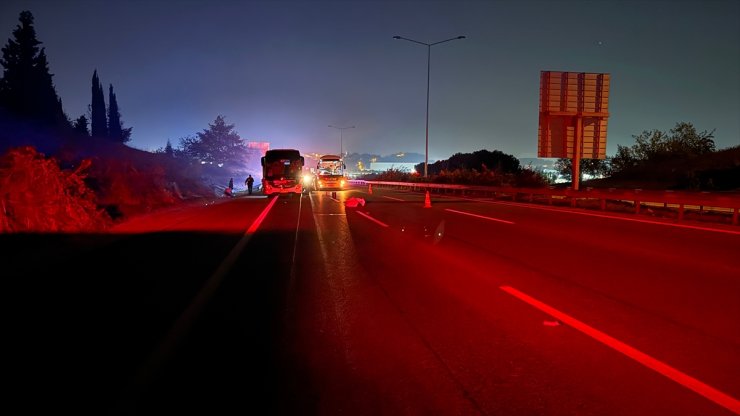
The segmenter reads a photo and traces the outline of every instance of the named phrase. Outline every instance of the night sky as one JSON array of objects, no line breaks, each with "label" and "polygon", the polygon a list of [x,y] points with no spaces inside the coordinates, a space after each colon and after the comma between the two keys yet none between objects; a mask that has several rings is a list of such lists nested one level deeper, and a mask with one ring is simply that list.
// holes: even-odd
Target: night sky
[{"label": "night sky", "polygon": [[740,0],[668,1],[388,1],[374,0],[316,1],[186,1],[182,0],[92,1],[29,1],[5,0],[0,3],[0,38],[4,47],[24,9],[34,14],[37,37],[46,49],[55,86],[68,116],[73,120],[89,111],[92,71],[97,70],[107,96],[108,84],[113,84],[124,127],[133,127],[130,146],[151,151],[202,131],[221,114],[246,141],[269,141],[272,147],[295,147],[304,152],[339,153],[340,131],[327,126],[357,126],[343,131],[344,151],[386,155],[402,151],[424,154],[427,69],[427,46],[393,38],[394,34],[429,44],[462,35],[468,38],[431,46],[429,161],[482,149],[499,150],[517,157],[536,157],[540,70],[611,73],[607,156],[614,155],[618,145],[634,145],[632,136],[651,129],[668,131],[678,122],[691,122],[699,132],[714,130],[717,149],[740,145]]}]

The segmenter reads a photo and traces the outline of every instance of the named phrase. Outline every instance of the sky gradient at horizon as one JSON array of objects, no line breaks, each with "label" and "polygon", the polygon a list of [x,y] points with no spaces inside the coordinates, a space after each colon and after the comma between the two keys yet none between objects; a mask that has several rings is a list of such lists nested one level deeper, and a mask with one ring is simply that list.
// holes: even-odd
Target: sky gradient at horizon
[{"label": "sky gradient at horizon", "polygon": [[611,77],[606,155],[614,156],[618,145],[634,145],[633,135],[652,129],[668,131],[679,122],[690,122],[700,131],[713,131],[718,149],[740,145],[740,2],[731,0],[643,1],[396,1],[374,0],[320,1],[225,1],[76,1],[5,0],[0,6],[0,38],[4,47],[24,9],[33,12],[37,37],[46,51],[55,87],[71,120],[88,112],[92,72],[97,70],[107,96],[108,84],[113,85],[124,126],[133,128],[130,146],[147,150],[179,145],[179,139],[202,131],[220,115],[247,141],[269,141],[272,147],[295,147],[304,152],[339,153],[340,131],[327,126],[357,126],[342,133],[344,151],[385,155],[400,151],[424,154],[427,74],[427,47],[393,38],[395,34],[430,44],[464,34],[467,38],[432,46],[429,115],[429,159],[434,160],[481,149],[499,150],[517,157],[536,157],[540,70],[609,73]]}]

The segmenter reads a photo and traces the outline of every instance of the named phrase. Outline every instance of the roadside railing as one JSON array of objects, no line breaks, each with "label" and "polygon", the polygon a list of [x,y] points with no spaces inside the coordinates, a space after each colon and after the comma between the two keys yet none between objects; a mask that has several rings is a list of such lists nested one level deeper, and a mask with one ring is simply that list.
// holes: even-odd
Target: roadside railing
[{"label": "roadside railing", "polygon": [[738,225],[740,213],[740,194],[716,192],[660,191],[635,189],[629,190],[612,188],[606,189],[587,188],[580,190],[553,187],[531,188],[504,187],[406,182],[349,180],[353,185],[371,185],[375,187],[386,187],[425,192],[487,198],[553,205],[568,205],[573,207],[611,211],[630,212],[637,214],[674,218],[678,221],[690,220],[705,220]]}]

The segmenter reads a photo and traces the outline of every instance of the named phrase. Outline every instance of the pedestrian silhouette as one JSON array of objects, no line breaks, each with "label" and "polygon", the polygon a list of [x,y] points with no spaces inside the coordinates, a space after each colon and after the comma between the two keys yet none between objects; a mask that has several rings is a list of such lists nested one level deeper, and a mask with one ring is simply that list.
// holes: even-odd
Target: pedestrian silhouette
[{"label": "pedestrian silhouette", "polygon": [[248,194],[251,195],[253,187],[254,179],[250,174],[245,181],[248,191]]},{"label": "pedestrian silhouette", "polygon": [[228,185],[228,189],[229,187],[233,192],[233,178],[230,178]]}]

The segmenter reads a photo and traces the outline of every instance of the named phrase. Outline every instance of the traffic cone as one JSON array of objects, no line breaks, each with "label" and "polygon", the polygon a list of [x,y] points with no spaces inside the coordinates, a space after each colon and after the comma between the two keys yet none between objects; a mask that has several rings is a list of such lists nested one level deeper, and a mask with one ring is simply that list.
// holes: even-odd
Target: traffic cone
[{"label": "traffic cone", "polygon": [[424,208],[431,208],[430,194],[428,190],[427,189],[426,193],[424,205]]},{"label": "traffic cone", "polygon": [[368,193],[370,194],[374,193],[372,191],[372,184],[368,184]]}]

